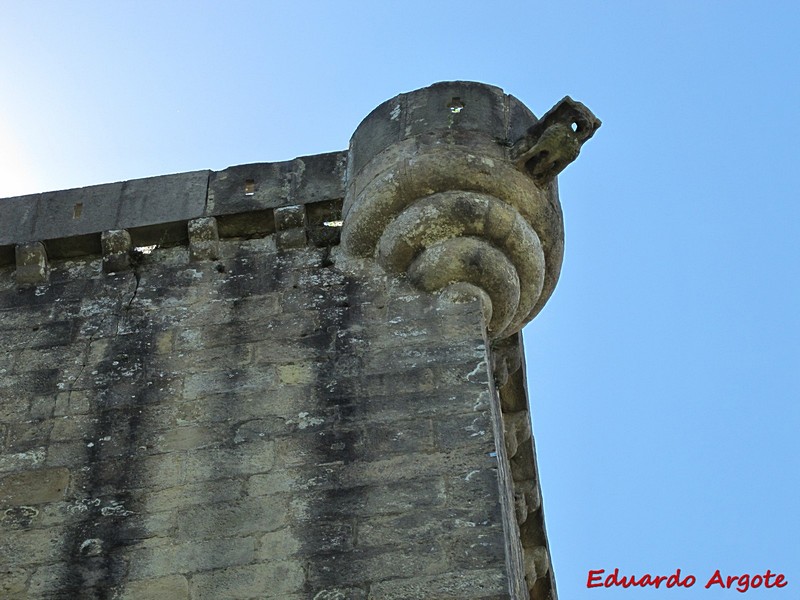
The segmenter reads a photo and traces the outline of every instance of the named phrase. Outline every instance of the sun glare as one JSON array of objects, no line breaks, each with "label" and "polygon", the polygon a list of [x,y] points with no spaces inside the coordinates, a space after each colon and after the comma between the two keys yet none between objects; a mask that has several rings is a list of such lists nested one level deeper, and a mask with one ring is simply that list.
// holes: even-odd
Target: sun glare
[{"label": "sun glare", "polygon": [[32,170],[29,163],[20,151],[21,145],[8,125],[0,120],[0,198],[14,196],[42,191],[38,182],[31,174]]}]

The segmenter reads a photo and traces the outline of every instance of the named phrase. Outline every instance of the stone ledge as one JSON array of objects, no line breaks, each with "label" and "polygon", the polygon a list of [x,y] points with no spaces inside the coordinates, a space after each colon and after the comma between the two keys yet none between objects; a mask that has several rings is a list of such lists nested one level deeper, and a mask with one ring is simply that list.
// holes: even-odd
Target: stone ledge
[{"label": "stone ledge", "polygon": [[0,229],[0,263],[7,263],[8,247],[20,243],[80,238],[109,230],[146,228],[174,222],[185,222],[196,218],[247,213],[285,206],[339,200],[344,197],[344,176],[347,159],[347,150],[297,158],[290,161],[235,166],[218,172],[204,170],[0,199],[0,223],[10,224]]},{"label": "stone ledge", "polygon": [[[125,229],[113,229],[60,238],[21,242],[6,246],[0,246],[0,267],[16,264],[18,269],[26,270],[19,285],[43,285],[47,283],[45,273],[48,261],[109,254],[107,237],[110,231],[126,232],[130,239],[130,248],[137,249],[144,247],[168,247],[188,244],[194,260],[209,259],[218,253],[216,246],[219,239],[241,238],[246,239],[265,237],[276,233],[280,234],[293,233],[296,241],[285,247],[298,247],[308,245],[319,247],[339,245],[342,201],[339,197],[307,204],[299,204],[210,217],[167,222]],[[278,214],[287,210],[305,213],[304,220],[297,226],[284,230]],[[32,259],[23,250],[30,248],[44,249],[40,253],[45,262],[34,271]],[[208,240],[200,240],[200,223],[217,230],[204,233]],[[2,218],[2,205],[0,201],[0,218]],[[199,244],[205,244],[201,250]]]}]

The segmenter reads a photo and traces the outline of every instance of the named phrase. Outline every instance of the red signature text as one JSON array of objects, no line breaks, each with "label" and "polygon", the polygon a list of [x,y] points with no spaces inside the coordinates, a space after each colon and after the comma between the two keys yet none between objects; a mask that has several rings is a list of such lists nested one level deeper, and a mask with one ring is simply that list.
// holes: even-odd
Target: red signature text
[{"label": "red signature text", "polygon": [[[692,574],[682,575],[680,569],[669,575],[652,575],[648,573],[640,576],[632,575],[620,575],[619,569],[615,568],[612,572],[607,573],[604,569],[588,570],[587,588],[636,587],[672,588],[677,587],[690,588],[697,582],[697,578]],[[784,588],[788,583],[784,574],[774,573],[768,569],[762,574],[745,574],[733,576],[723,576],[718,568],[704,586],[706,590],[715,587],[726,589],[734,589],[742,593],[761,587],[768,588]]]},{"label": "red signature text", "polygon": [[663,584],[665,588],[682,587],[690,587],[696,583],[696,577],[692,575],[681,576],[681,570],[677,568],[676,572],[668,576],[662,575],[655,576],[648,574],[638,577],[634,575],[626,576],[620,576],[618,567],[603,579],[604,569],[594,570],[590,570],[588,574],[587,588],[600,587],[621,587],[625,588],[632,587],[653,587],[658,588]]},{"label": "red signature text", "polygon": [[[784,588],[788,583],[783,574],[774,574],[768,568],[763,575],[759,574],[753,575],[745,574],[737,576],[731,576],[723,577],[718,568],[705,585],[706,590],[717,585],[721,588],[728,589],[735,585],[737,591],[744,593],[750,589],[754,589],[763,586],[766,588]],[[774,581],[770,580],[774,577]]]}]

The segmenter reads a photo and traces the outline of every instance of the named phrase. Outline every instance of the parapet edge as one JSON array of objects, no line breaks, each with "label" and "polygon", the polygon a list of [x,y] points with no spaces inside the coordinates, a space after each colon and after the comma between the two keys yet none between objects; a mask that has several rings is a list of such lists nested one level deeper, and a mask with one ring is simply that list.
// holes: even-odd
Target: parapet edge
[{"label": "parapet edge", "polygon": [[145,228],[167,223],[184,222],[197,218],[261,211],[285,206],[343,199],[347,150],[295,158],[289,161],[232,166],[221,171],[201,170],[0,199],[0,260],[17,244],[68,239],[94,235],[109,230]]}]

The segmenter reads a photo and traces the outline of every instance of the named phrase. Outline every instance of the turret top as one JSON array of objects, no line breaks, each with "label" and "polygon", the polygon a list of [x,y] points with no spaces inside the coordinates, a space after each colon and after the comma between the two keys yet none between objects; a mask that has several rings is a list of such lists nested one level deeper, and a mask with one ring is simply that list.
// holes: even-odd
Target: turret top
[{"label": "turret top", "polygon": [[518,100],[498,88],[479,83],[458,81],[441,83],[398,96],[380,105],[358,126],[350,142],[343,217],[342,243],[344,251],[354,256],[373,257],[389,272],[405,273],[418,288],[456,298],[470,295],[482,298],[491,336],[500,339],[517,331],[540,311],[557,283],[563,254],[563,222],[555,178],[559,172],[577,157],[581,146],[601,124],[585,106],[566,97],[539,120]]}]

